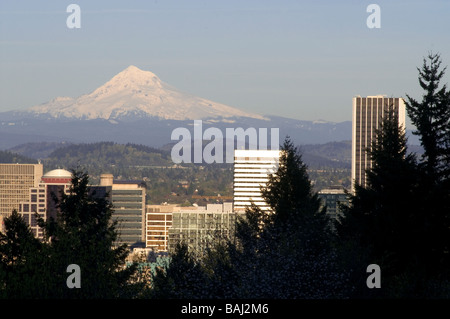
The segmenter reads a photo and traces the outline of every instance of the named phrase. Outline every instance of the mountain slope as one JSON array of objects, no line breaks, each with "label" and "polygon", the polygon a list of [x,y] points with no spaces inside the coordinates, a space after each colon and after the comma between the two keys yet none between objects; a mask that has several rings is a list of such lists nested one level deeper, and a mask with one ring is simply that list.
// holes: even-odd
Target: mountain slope
[{"label": "mountain slope", "polygon": [[164,119],[180,120],[229,117],[246,117],[264,119],[259,115],[245,112],[233,107],[218,103],[189,94],[181,92],[160,80],[155,74],[149,71],[144,71],[134,66],[130,66],[92,92],[76,98],[66,97],[58,97],[46,103],[29,108],[28,112],[40,115],[45,114],[53,118],[101,119],[116,120],[125,116],[144,117],[153,117]]}]

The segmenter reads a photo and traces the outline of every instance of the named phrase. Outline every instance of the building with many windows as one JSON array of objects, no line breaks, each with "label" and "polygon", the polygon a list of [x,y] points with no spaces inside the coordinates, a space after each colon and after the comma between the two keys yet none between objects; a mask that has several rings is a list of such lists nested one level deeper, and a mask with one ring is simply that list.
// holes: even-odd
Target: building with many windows
[{"label": "building with many windows", "polygon": [[3,231],[3,218],[9,216],[13,210],[19,211],[19,205],[20,203],[29,199],[29,189],[33,187],[38,187],[40,181],[43,174],[43,164],[0,164],[0,230]]},{"label": "building with many windows", "polygon": [[276,173],[278,166],[280,154],[281,150],[235,150],[234,165],[234,207],[235,211],[245,211],[246,207],[250,206],[252,202],[263,210],[269,210],[270,208],[261,195],[261,187],[265,186],[269,179],[270,174]]},{"label": "building with many windows", "polygon": [[63,169],[57,169],[48,172],[43,175],[37,187],[33,187],[29,188],[29,192],[28,199],[20,203],[18,211],[23,217],[25,222],[29,225],[34,235],[38,238],[43,238],[43,233],[41,228],[37,224],[37,219],[36,212],[45,222],[49,217],[57,218],[58,209],[54,197],[60,198],[62,193],[68,193],[71,183],[72,173]]},{"label": "building with many windows", "polygon": [[152,249],[154,252],[167,251],[168,249],[168,245],[169,229],[172,225],[172,213],[181,209],[180,205],[176,205],[146,205],[146,248]]},{"label": "building with many windows", "polygon": [[398,117],[399,126],[405,127],[405,104],[403,98],[388,98],[378,94],[377,96],[359,97],[353,97],[352,118],[352,169],[351,173],[352,183],[356,182],[363,186],[366,186],[366,170],[371,168],[372,162],[367,151],[376,135],[376,130],[378,130],[387,111],[392,108]]},{"label": "building with many windows", "polygon": [[143,181],[128,181],[114,180],[113,174],[102,174],[100,178],[100,186],[91,186],[91,190],[96,192],[97,196],[101,196],[108,195],[113,206],[114,212],[112,218],[118,221],[117,229],[119,234],[116,245],[127,244],[131,250],[136,247],[145,247],[145,212],[146,186]]},{"label": "building with many windows", "polygon": [[341,211],[340,210],[339,205],[348,203],[348,198],[343,187],[341,186],[330,186],[329,188],[323,189],[318,192],[318,196],[322,201],[322,205],[325,206],[326,204],[326,212],[330,219],[332,221],[336,220],[339,216]]},{"label": "building with many windows", "polygon": [[172,213],[172,226],[169,230],[169,239],[168,250],[172,252],[178,242],[182,242],[186,243],[191,251],[200,253],[206,249],[209,245],[213,244],[217,241],[229,239],[234,235],[236,219],[236,215],[233,210],[233,203],[225,203],[223,204],[208,204],[206,207],[202,206],[194,210],[181,210]]}]

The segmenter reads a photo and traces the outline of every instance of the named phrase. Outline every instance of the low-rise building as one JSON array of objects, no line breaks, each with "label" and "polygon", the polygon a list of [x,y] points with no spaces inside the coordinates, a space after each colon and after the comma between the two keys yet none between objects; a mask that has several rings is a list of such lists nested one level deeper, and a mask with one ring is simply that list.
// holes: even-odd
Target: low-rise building
[{"label": "low-rise building", "polygon": [[203,251],[209,246],[219,241],[232,239],[234,235],[236,219],[236,214],[233,210],[233,203],[225,203],[223,204],[209,204],[205,207],[199,207],[195,210],[180,210],[172,213],[172,226],[169,230],[169,239],[168,248],[169,252],[173,251],[179,242],[186,243],[191,251],[199,253]]},{"label": "low-rise building", "polygon": [[326,205],[327,210],[326,211],[327,215],[329,216],[332,221],[336,220],[340,213],[339,204],[344,203],[342,204],[348,203],[348,198],[344,188],[341,186],[331,186],[331,187],[324,189],[318,192],[318,196],[322,199],[322,205]]}]

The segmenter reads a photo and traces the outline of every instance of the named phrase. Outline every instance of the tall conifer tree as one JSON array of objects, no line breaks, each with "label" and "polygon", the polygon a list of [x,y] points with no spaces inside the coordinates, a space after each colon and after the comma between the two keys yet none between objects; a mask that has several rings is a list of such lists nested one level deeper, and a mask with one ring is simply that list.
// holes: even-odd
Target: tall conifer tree
[{"label": "tall conifer tree", "polygon": [[35,238],[29,226],[26,224],[21,215],[14,210],[10,216],[6,217],[4,221],[5,227],[5,233],[0,233],[0,298],[32,298],[41,297],[40,291],[42,283],[47,279],[43,275],[42,263],[45,257],[43,247],[39,240]]},{"label": "tall conifer tree", "polygon": [[435,175],[437,180],[450,179],[450,90],[447,90],[447,84],[440,85],[447,67],[441,68],[442,61],[439,54],[430,53],[427,57],[423,59],[423,64],[421,69],[418,68],[420,86],[424,91],[422,98],[420,102],[407,95],[406,108],[409,116],[416,129],[413,133],[418,135],[424,150],[423,163],[428,174]]},{"label": "tall conifer tree", "polygon": [[270,211],[264,211],[255,205],[248,208],[245,219],[240,220],[237,229],[237,237],[242,249],[241,254],[233,254],[235,266],[240,278],[240,298],[337,298],[344,292],[346,283],[345,274],[338,270],[335,253],[331,248],[331,238],[330,225],[325,207],[322,207],[319,197],[313,190],[307,171],[307,167],[303,162],[298,148],[287,138],[282,146],[279,166],[277,172],[269,176],[269,180],[262,192],[263,197],[270,206]]},{"label": "tall conifer tree", "polygon": [[442,61],[439,54],[430,53],[423,61],[422,67],[419,71],[419,84],[424,91],[420,102],[407,95],[406,107],[410,118],[416,129],[413,133],[419,136],[424,152],[422,160],[419,164],[421,169],[420,184],[420,193],[421,203],[416,209],[422,211],[424,216],[421,222],[427,235],[424,244],[424,258],[428,261],[426,270],[430,273],[439,273],[448,272],[450,267],[450,144],[450,92],[446,84],[441,85],[446,69],[441,67]]},{"label": "tall conifer tree", "polygon": [[[90,190],[88,174],[74,169],[69,194],[62,193],[60,198],[53,196],[60,211],[55,220],[51,218],[45,222],[40,220],[39,225],[43,228],[48,243],[49,257],[49,269],[54,273],[52,282],[53,288],[49,297],[56,298],[131,298],[136,291],[132,289],[130,280],[136,270],[135,266],[125,267],[125,260],[128,254],[126,245],[115,247],[115,241],[118,235],[116,227],[117,221],[112,219],[113,207],[107,198],[97,196]],[[75,288],[69,289],[66,282],[68,276],[67,267],[72,264],[79,265],[81,272],[81,288]]]}]

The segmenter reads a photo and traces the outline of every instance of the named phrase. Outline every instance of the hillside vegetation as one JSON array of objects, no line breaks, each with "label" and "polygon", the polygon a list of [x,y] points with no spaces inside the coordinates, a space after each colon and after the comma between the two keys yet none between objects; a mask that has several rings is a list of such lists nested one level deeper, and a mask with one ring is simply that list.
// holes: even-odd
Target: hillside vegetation
[{"label": "hillside vegetation", "polygon": [[36,164],[39,162],[35,159],[33,159],[26,156],[8,151],[4,151],[0,150],[0,163],[7,163],[32,164]]},{"label": "hillside vegetation", "polygon": [[[137,144],[119,144],[112,142],[100,142],[83,144],[51,143],[29,143],[15,147],[13,151],[23,155],[7,152],[9,157],[5,157],[5,162],[38,162],[28,157],[40,158],[44,166],[44,171],[60,168],[69,169],[80,168],[88,172],[92,183],[98,183],[101,174],[108,173],[113,174],[115,179],[128,180],[142,180],[146,182],[147,188],[147,202],[153,204],[159,204],[163,202],[176,203],[187,205],[195,203],[202,205],[212,201],[231,200],[233,193],[233,164],[214,164],[210,165],[190,164],[174,164],[170,155],[170,148],[159,149]],[[300,147],[304,161],[308,166],[309,173],[315,189],[319,190],[332,185],[342,185],[350,188],[350,166],[351,142],[345,141],[313,145],[304,145]]]},{"label": "hillside vegetation", "polygon": [[49,154],[48,158],[43,160],[45,171],[58,168],[63,168],[67,169],[80,168],[88,172],[92,183],[98,183],[101,174],[106,173],[113,174],[115,179],[126,180],[142,180],[146,182],[147,188],[147,202],[153,204],[159,204],[163,202],[177,203],[191,206],[194,202],[205,205],[203,198],[193,199],[192,195],[203,196],[232,196],[232,166],[225,167],[212,165],[202,166],[190,164],[180,165],[174,165],[169,152],[142,145],[132,144],[119,144],[111,142],[101,142],[88,144],[73,144],[58,148]]}]

